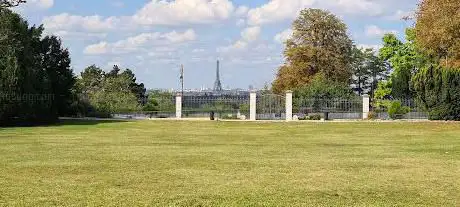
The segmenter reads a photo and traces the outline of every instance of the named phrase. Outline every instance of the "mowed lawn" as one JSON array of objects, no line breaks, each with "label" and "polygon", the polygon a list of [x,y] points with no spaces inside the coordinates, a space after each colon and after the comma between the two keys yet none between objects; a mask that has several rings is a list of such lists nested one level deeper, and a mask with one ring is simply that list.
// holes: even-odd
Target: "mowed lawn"
[{"label": "mowed lawn", "polygon": [[460,123],[270,123],[149,121],[127,122],[67,122],[60,125],[47,127],[13,128],[0,128],[0,206],[460,206]]}]

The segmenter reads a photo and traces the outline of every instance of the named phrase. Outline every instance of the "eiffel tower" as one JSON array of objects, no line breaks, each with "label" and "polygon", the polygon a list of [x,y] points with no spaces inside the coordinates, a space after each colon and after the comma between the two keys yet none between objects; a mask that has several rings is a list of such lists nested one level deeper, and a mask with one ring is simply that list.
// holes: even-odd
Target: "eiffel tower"
[{"label": "eiffel tower", "polygon": [[216,77],[216,79],[214,85],[214,91],[219,92],[223,90],[222,88],[222,84],[220,80],[220,67],[219,69],[220,64],[218,60],[217,62]]}]

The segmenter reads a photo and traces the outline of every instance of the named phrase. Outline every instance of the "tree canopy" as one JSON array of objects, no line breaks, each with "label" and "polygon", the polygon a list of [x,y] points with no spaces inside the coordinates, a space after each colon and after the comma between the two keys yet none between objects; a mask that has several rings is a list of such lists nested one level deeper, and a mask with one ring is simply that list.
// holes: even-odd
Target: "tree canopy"
[{"label": "tree canopy", "polygon": [[358,95],[369,94],[372,98],[377,87],[379,81],[385,80],[388,76],[389,71],[387,66],[384,61],[379,58],[374,50],[370,48],[359,48],[355,47],[353,50],[352,64],[353,74],[351,82],[352,88]]},{"label": "tree canopy", "polygon": [[0,122],[35,122],[37,121],[44,122],[56,120],[58,116],[68,113],[72,90],[75,80],[74,74],[70,67],[70,56],[68,50],[62,47],[60,39],[54,36],[48,36],[42,37],[44,28],[34,26],[30,27],[27,21],[17,14],[7,9],[3,9],[0,13],[0,34],[4,34],[0,39],[0,96]]},{"label": "tree canopy", "polygon": [[406,40],[404,43],[393,34],[386,34],[383,38],[383,46],[380,50],[379,56],[388,63],[392,71],[390,78],[391,83],[388,84],[392,86],[392,91],[391,95],[393,98],[402,99],[411,98],[414,96],[414,92],[411,88],[411,82],[412,78],[428,60],[419,50],[416,45],[415,30],[411,28],[406,30]]},{"label": "tree canopy", "polygon": [[440,60],[442,65],[449,67],[460,67],[460,0],[423,0],[419,5],[416,17],[416,24],[415,28],[416,32],[416,41],[419,47],[423,49],[427,54]]},{"label": "tree canopy", "polygon": [[305,9],[300,12],[300,16],[293,22],[293,36],[286,43],[286,48],[284,52],[286,63],[280,67],[276,79],[273,84],[273,90],[278,93],[302,87],[310,83],[316,74],[321,73],[330,80],[345,83],[349,83],[351,76],[351,59],[353,44],[347,33],[347,27],[341,20],[331,13],[318,9]]},{"label": "tree canopy", "polygon": [[22,3],[26,3],[26,1],[24,0],[0,0],[0,8],[14,7],[17,6]]},{"label": "tree canopy", "polygon": [[144,84],[140,83],[141,84],[136,83],[136,79],[134,74],[131,70],[127,69],[123,71],[117,66],[115,65],[112,70],[106,73],[100,68],[95,65],[91,65],[81,72],[81,76],[78,80],[78,87],[81,94],[80,98],[83,106],[78,108],[89,107],[80,112],[85,116],[109,117],[114,113],[119,113],[130,112],[140,110],[140,107],[145,104],[146,98]]}]

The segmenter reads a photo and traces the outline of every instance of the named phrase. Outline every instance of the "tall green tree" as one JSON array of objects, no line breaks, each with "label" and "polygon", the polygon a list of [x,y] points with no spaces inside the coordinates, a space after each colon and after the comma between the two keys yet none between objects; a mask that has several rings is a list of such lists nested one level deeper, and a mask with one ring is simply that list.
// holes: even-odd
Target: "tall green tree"
[{"label": "tall green tree", "polygon": [[57,37],[41,37],[44,29],[42,26],[35,26],[29,27],[29,23],[19,15],[7,9],[0,9],[0,47],[0,94],[3,96],[0,101],[2,105],[0,115],[0,122],[45,122],[57,120],[58,116],[65,112],[68,102],[69,96],[69,92],[73,86],[74,80],[73,73],[70,67],[70,58],[67,50],[62,47],[60,42]]},{"label": "tall green tree", "polygon": [[74,100],[72,95],[72,89],[76,82],[76,78],[70,65],[71,63],[70,55],[68,49],[62,47],[62,42],[58,37],[54,36],[47,36],[42,39],[41,44],[40,52],[41,60],[41,64],[44,70],[46,71],[47,81],[49,81],[50,91],[53,94],[55,94],[53,101],[53,107],[57,108],[59,116],[63,116],[69,115],[73,112],[70,111],[70,106]]},{"label": "tall green tree", "polygon": [[364,49],[355,47],[353,50],[353,61],[352,65],[353,71],[352,82],[351,82],[353,90],[360,95],[367,94],[373,96],[376,89],[379,81],[385,80],[388,76],[389,71],[386,65],[383,60],[376,56],[376,52],[370,48]]},{"label": "tall green tree", "polygon": [[81,78],[78,80],[79,86],[83,94],[88,94],[93,93],[97,91],[102,90],[105,73],[103,70],[95,65],[92,65],[84,69],[84,71],[80,73]]},{"label": "tall green tree", "polygon": [[115,77],[122,76],[127,79],[130,80],[129,89],[130,89],[132,93],[134,93],[138,100],[139,104],[144,105],[146,101],[146,91],[147,91],[143,83],[137,83],[137,79],[133,71],[129,69],[125,69],[122,73],[120,67],[116,65],[115,64],[113,68],[108,74],[107,72],[106,77]]},{"label": "tall green tree", "polygon": [[273,84],[273,90],[278,93],[302,87],[309,84],[316,74],[321,73],[330,80],[348,84],[351,78],[352,71],[351,69],[353,44],[347,33],[347,26],[337,17],[329,12],[317,9],[306,9],[301,11],[300,16],[293,22],[293,36],[286,43],[286,48],[284,52],[286,63],[280,67],[276,78]]},{"label": "tall green tree", "polygon": [[383,46],[380,50],[379,56],[388,63],[392,70],[390,78],[392,89],[392,97],[398,99],[405,99],[414,97],[414,92],[411,88],[411,80],[414,74],[416,74],[421,67],[428,61],[425,56],[422,55],[417,48],[415,41],[415,31],[412,29],[406,29],[406,42],[401,41],[393,34],[388,34],[383,37]]},{"label": "tall green tree", "polygon": [[79,90],[82,94],[80,97],[82,106],[77,108],[86,108],[86,112],[82,115],[101,117],[109,117],[115,113],[126,113],[140,110],[141,105],[138,95],[142,93],[145,97],[145,89],[142,84],[137,84],[134,73],[128,69],[120,73],[121,69],[117,66],[114,66],[112,70],[106,73],[100,68],[95,65],[91,65],[82,72],[79,80],[78,81]]},{"label": "tall green tree", "polygon": [[140,105],[144,105],[147,99],[146,92],[147,91],[144,85],[144,83],[137,83],[137,79],[135,75],[132,70],[128,69],[126,69],[119,75],[123,76],[129,80],[130,80],[129,88],[131,92],[135,95]]}]

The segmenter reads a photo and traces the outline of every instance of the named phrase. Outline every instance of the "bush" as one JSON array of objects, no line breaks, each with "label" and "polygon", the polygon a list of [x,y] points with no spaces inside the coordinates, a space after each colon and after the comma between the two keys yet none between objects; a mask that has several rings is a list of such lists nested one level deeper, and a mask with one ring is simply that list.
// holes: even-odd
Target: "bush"
[{"label": "bush", "polygon": [[312,115],[308,117],[308,120],[321,120],[322,116],[321,118],[321,115],[317,114],[313,115]]},{"label": "bush", "polygon": [[460,68],[445,68],[438,66],[429,66],[420,70],[414,77],[412,82],[414,90],[416,91],[416,96],[417,100],[428,112],[430,120],[453,120],[460,121]]},{"label": "bush", "polygon": [[229,114],[225,114],[227,115],[223,115],[222,114],[221,119],[228,120],[238,120],[238,119],[237,115]]},{"label": "bush", "polygon": [[402,118],[402,116],[410,112],[410,108],[408,107],[404,107],[400,101],[393,101],[389,107],[388,109],[388,113],[390,117],[390,118],[394,119],[398,119]]},{"label": "bush", "polygon": [[370,120],[374,120],[378,118],[378,114],[379,113],[372,111],[368,113],[368,115],[367,119]]}]

